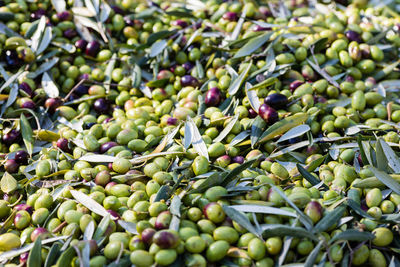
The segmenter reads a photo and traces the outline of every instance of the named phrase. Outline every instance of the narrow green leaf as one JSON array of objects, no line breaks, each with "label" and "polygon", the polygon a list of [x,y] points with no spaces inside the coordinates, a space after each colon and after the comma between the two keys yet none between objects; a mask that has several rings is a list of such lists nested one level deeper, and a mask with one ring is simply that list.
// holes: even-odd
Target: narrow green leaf
[{"label": "narrow green leaf", "polygon": [[11,192],[12,192],[18,188],[18,183],[14,177],[10,174],[7,172],[5,172],[0,182],[0,188],[2,192],[7,194]]},{"label": "narrow green leaf", "polygon": [[59,95],[59,90],[57,86],[50,76],[46,71],[42,76],[42,80],[41,81],[42,87],[48,97],[53,98],[58,97]]},{"label": "narrow green leaf", "polygon": [[32,155],[33,149],[33,132],[31,127],[28,121],[23,113],[21,113],[20,120],[21,125],[21,129],[23,140],[29,154]]},{"label": "narrow green leaf", "polygon": [[199,60],[196,60],[196,65],[197,75],[199,79],[203,79],[205,74],[204,71],[204,69],[202,65]]},{"label": "narrow green leaf", "polygon": [[110,84],[112,80],[111,74],[112,76],[112,70],[113,72],[116,63],[117,55],[118,54],[114,53],[111,58],[107,65],[107,66],[104,73],[104,86],[106,90],[106,93],[109,93],[110,89]]},{"label": "narrow green leaf", "polygon": [[345,205],[342,205],[336,208],[332,211],[327,214],[314,226],[313,231],[315,233],[319,233],[324,231],[328,229],[332,226],[337,222],[338,222],[343,215],[346,209]]},{"label": "narrow green leaf", "polygon": [[379,170],[374,167],[370,166],[369,168],[380,181],[384,184],[390,189],[394,191],[396,194],[400,194],[400,184],[395,180],[388,174]]},{"label": "narrow green leaf", "polygon": [[237,93],[247,77],[248,74],[252,65],[252,61],[251,60],[248,64],[248,65],[244,71],[232,82],[228,89],[228,92],[230,96],[233,96]]},{"label": "narrow green leaf", "polygon": [[305,263],[304,262],[304,267],[313,267],[316,260],[322,247],[324,243],[325,242],[321,240],[315,247],[308,256]]},{"label": "narrow green leaf", "polygon": [[[309,172],[299,164],[296,164],[298,170],[303,177],[314,186],[319,184],[321,181]],[[325,184],[323,184],[323,186],[325,189],[329,189],[329,187]]]},{"label": "narrow green leaf", "polygon": [[70,267],[71,265],[72,260],[76,253],[75,249],[71,246],[63,252],[60,256],[56,264],[57,267]]},{"label": "narrow green leaf", "polygon": [[395,153],[393,150],[383,139],[379,138],[378,141],[382,149],[390,167],[391,168],[392,168],[395,173],[400,173],[400,159]]},{"label": "narrow green leaf", "polygon": [[95,229],[95,225],[93,221],[90,221],[88,225],[87,225],[83,235],[83,239],[86,240],[92,240]]},{"label": "narrow green leaf", "polygon": [[166,200],[169,199],[170,195],[170,187],[167,185],[162,185],[158,191],[155,197],[154,201],[157,202],[162,200]]},{"label": "narrow green leaf", "polygon": [[27,267],[41,267],[42,258],[41,255],[41,239],[39,236],[35,241],[32,249],[29,253],[29,254],[27,262]]},{"label": "narrow green leaf", "polygon": [[262,133],[264,127],[267,125],[265,121],[259,116],[257,116],[254,120],[251,126],[251,134],[250,139],[252,148],[253,148],[260,137]]},{"label": "narrow green leaf", "polygon": [[374,77],[376,81],[380,80],[392,72],[397,67],[400,62],[400,60],[398,60],[388,65],[381,70],[376,73],[373,77]]},{"label": "narrow green leaf", "polygon": [[231,119],[224,129],[224,130],[221,131],[219,135],[215,138],[213,142],[221,142],[230,132],[238,120],[239,117],[238,114],[231,118]]},{"label": "narrow green leaf", "polygon": [[239,166],[238,166],[229,172],[226,172],[222,177],[222,185],[225,186],[230,182],[231,182],[233,178],[234,178],[238,175],[243,171],[247,169],[255,162],[261,157],[261,155],[257,156],[257,157],[246,162],[245,162]]},{"label": "narrow green leaf", "polygon": [[170,36],[176,32],[176,30],[172,31],[167,30],[164,30],[160,31],[153,33],[148,37],[147,41],[147,45],[150,46],[157,41],[161,39],[162,39],[166,38]]},{"label": "narrow green leaf", "polygon": [[388,170],[388,162],[383,149],[380,142],[381,138],[378,138],[378,139],[375,146],[376,151],[377,167],[379,170],[386,171]]},{"label": "narrow green leaf", "polygon": [[104,207],[94,200],[87,195],[79,191],[75,190],[70,190],[72,196],[80,203],[86,207],[93,212],[104,217],[110,216],[112,219],[116,219],[115,217],[110,215],[109,213]]},{"label": "narrow green leaf", "polygon": [[220,184],[221,183],[220,174],[216,172],[215,172],[204,180],[204,182],[200,184],[197,188],[190,191],[189,192],[190,194],[195,193],[202,193],[206,191],[207,189]]},{"label": "narrow green leaf", "polygon": [[250,232],[257,236],[261,238],[261,235],[257,230],[251,223],[248,218],[245,214],[231,207],[224,205],[222,207],[227,216],[249,231]]},{"label": "narrow green leaf", "polygon": [[237,51],[233,58],[239,58],[244,57],[250,55],[263,45],[269,40],[273,33],[274,32],[265,32],[265,33],[257,37],[250,39],[242,48]]},{"label": "narrow green leaf", "polygon": [[152,58],[157,56],[158,55],[167,47],[168,43],[166,40],[160,40],[154,43],[153,43],[151,47],[149,56],[152,57]]},{"label": "narrow green leaf", "polygon": [[362,232],[358,230],[354,229],[349,229],[345,231],[335,235],[330,241],[329,239],[329,243],[332,244],[336,241],[342,240],[347,241],[356,241],[361,242],[371,240],[375,238],[375,235],[369,232]]},{"label": "narrow green leaf", "polygon": [[98,225],[95,232],[93,236],[93,239],[98,243],[101,239],[103,235],[108,227],[111,219],[110,220],[110,215],[104,217],[103,218]]},{"label": "narrow green leaf", "polygon": [[128,232],[135,235],[138,234],[136,227],[136,224],[132,222],[128,222],[123,220],[118,220],[118,224]]},{"label": "narrow green leaf", "polygon": [[306,124],[301,124],[303,125],[299,125],[291,129],[281,136],[277,141],[277,143],[285,141],[302,135],[311,130],[310,126]]},{"label": "narrow green leaf", "polygon": [[370,220],[375,220],[375,218],[374,218],[367,213],[363,210],[362,209],[359,203],[358,203],[352,199],[348,199],[347,204],[347,205],[359,215],[365,218],[372,219]]},{"label": "narrow green leaf", "polygon": [[289,211],[278,208],[261,205],[248,204],[246,205],[234,205],[230,206],[230,207],[242,212],[249,212],[267,214],[272,214],[276,215],[292,217],[296,218],[298,214]]},{"label": "narrow green leaf", "polygon": [[189,124],[189,128],[191,133],[192,138],[192,142],[193,147],[198,153],[198,154],[207,158],[208,161],[209,159],[209,157],[207,147],[195,123],[192,118],[188,117],[186,123]]},{"label": "narrow green leaf", "polygon": [[163,87],[167,84],[169,80],[168,78],[164,78],[164,79],[153,80],[146,83],[146,87],[147,86],[151,88],[156,88]]},{"label": "narrow green leaf", "polygon": [[316,241],[319,239],[315,236],[309,231],[301,227],[293,227],[288,225],[274,224],[265,224],[267,225],[262,225],[261,227],[263,231],[263,237],[268,238],[268,237],[281,236],[281,237],[288,236],[312,239],[310,240]]},{"label": "narrow green leaf", "polygon": [[60,249],[60,243],[54,243],[51,247],[46,258],[44,265],[44,267],[51,267],[56,261],[59,255]]}]

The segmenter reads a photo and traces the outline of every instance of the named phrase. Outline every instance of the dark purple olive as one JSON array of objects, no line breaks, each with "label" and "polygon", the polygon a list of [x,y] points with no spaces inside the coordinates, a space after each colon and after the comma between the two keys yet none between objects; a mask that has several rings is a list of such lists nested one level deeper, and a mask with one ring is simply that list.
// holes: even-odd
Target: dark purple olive
[{"label": "dark purple olive", "polygon": [[124,15],[124,10],[119,7],[120,6],[115,5],[111,5],[111,7],[116,14]]},{"label": "dark purple olive", "polygon": [[24,150],[20,150],[16,152],[14,160],[19,164],[27,164],[29,156],[29,154]]},{"label": "dark purple olive", "polygon": [[71,39],[75,37],[76,35],[77,37],[77,32],[73,29],[68,29],[64,31],[63,33],[64,37],[67,37],[65,38]]},{"label": "dark purple olive", "polygon": [[148,245],[151,245],[153,241],[153,237],[156,232],[157,231],[151,228],[147,228],[142,231],[141,236],[142,241]]},{"label": "dark purple olive", "polygon": [[3,141],[6,145],[10,145],[14,143],[19,141],[20,136],[20,132],[17,130],[13,129],[7,133],[3,135],[2,139]]},{"label": "dark purple olive", "polygon": [[288,98],[284,95],[279,93],[274,93],[269,95],[264,99],[264,103],[271,107],[275,109],[280,109],[285,108],[288,102]]},{"label": "dark purple olive", "polygon": [[257,113],[254,109],[250,108],[248,109],[249,117],[249,118],[253,118],[257,117],[258,114]]},{"label": "dark purple olive", "polygon": [[85,54],[92,57],[96,57],[98,52],[100,51],[100,45],[98,41],[91,41],[91,42],[87,44],[85,52]]},{"label": "dark purple olive", "polygon": [[9,159],[5,162],[4,167],[5,171],[7,171],[9,173],[16,173],[18,171],[19,165],[16,161],[17,160],[11,159]]},{"label": "dark purple olive", "polygon": [[107,142],[101,145],[100,148],[100,153],[105,153],[111,148],[118,145],[116,142],[110,141],[111,142]]},{"label": "dark purple olive", "polygon": [[270,10],[265,6],[260,6],[259,11],[260,13],[267,17],[273,16],[272,15],[272,14]]},{"label": "dark purple olive", "polygon": [[160,248],[165,249],[175,248],[179,243],[179,235],[176,233],[170,230],[161,230],[154,234],[153,238],[153,242],[159,246]]},{"label": "dark purple olive", "polygon": [[100,99],[96,99],[93,105],[95,111],[99,114],[105,114],[109,112],[110,110],[110,106],[109,102],[105,99],[103,98],[98,98]]},{"label": "dark purple olive", "polygon": [[72,14],[68,11],[62,11],[64,12],[57,13],[57,18],[61,21],[68,21],[72,19]]},{"label": "dark purple olive", "polygon": [[14,50],[6,50],[5,53],[5,58],[7,66],[11,68],[16,68],[20,67],[23,63],[23,61],[18,57],[18,53]]},{"label": "dark purple olive", "polygon": [[56,144],[58,148],[65,152],[69,151],[70,150],[69,147],[69,141],[65,138],[61,138],[57,140]]},{"label": "dark purple olive", "polygon": [[186,21],[179,19],[172,22],[173,27],[174,26],[178,26],[184,28],[188,26],[186,25],[188,25]]},{"label": "dark purple olive", "polygon": [[244,157],[242,156],[236,156],[232,158],[232,162],[234,163],[243,164],[244,162]]},{"label": "dark purple olive", "polygon": [[259,113],[260,117],[264,119],[265,122],[270,125],[278,121],[279,117],[278,114],[275,109],[271,107],[266,104],[262,104],[259,109]]},{"label": "dark purple olive", "polygon": [[263,27],[259,25],[255,25],[253,29],[253,31],[257,32],[262,31],[268,31],[272,29],[269,27]]},{"label": "dark purple olive", "polygon": [[115,220],[119,220],[121,217],[120,216],[116,211],[112,210],[110,210],[110,209],[106,211],[112,216],[118,219]]},{"label": "dark purple olive", "polygon": [[190,75],[185,75],[181,78],[180,82],[183,87],[189,86],[196,87],[198,86],[198,80],[194,77]]},{"label": "dark purple olive", "polygon": [[299,80],[297,80],[293,81],[291,84],[290,82],[289,88],[291,92],[294,92],[296,88],[297,89],[300,85],[304,84],[304,82]]},{"label": "dark purple olive", "polygon": [[25,101],[21,104],[21,108],[34,109],[36,107],[35,103],[31,100],[27,100],[29,101]]},{"label": "dark purple olive", "polygon": [[207,106],[216,106],[220,103],[221,99],[221,94],[220,90],[216,87],[213,87],[207,91],[205,95],[205,99],[204,101]]},{"label": "dark purple olive", "polygon": [[16,205],[13,209],[17,211],[24,210],[31,214],[33,213],[33,211],[32,207],[24,203]]},{"label": "dark purple olive", "polygon": [[362,41],[361,37],[360,36],[357,32],[350,30],[346,31],[345,34],[346,38],[347,38],[351,41],[355,41],[359,43],[363,42]]},{"label": "dark purple olive", "polygon": [[40,18],[44,15],[45,15],[46,11],[43,9],[41,8],[37,10],[31,14],[31,18],[34,20],[36,20]]},{"label": "dark purple olive", "polygon": [[88,92],[89,87],[82,84],[80,85],[76,88],[74,92],[77,94],[81,96],[87,94]]},{"label": "dark purple olive", "polygon": [[186,71],[187,72],[191,71],[192,68],[193,70],[194,64],[190,62],[186,62],[182,64],[182,66]]},{"label": "dark purple olive", "polygon": [[57,108],[62,105],[62,100],[58,98],[48,98],[45,102],[45,107],[52,113],[54,113]]},{"label": "dark purple olive", "polygon": [[176,125],[178,121],[178,119],[177,118],[169,117],[167,120],[167,125]]},{"label": "dark purple olive", "polygon": [[78,40],[75,43],[76,48],[83,50],[85,50],[88,44],[88,42],[86,40],[82,39]]},{"label": "dark purple olive", "polygon": [[227,12],[221,17],[225,20],[234,21],[235,21],[239,18],[238,17],[237,13],[233,12],[229,12],[231,11]]},{"label": "dark purple olive", "polygon": [[25,82],[23,82],[19,85],[19,89],[23,91],[30,96],[32,96],[33,92],[29,84]]},{"label": "dark purple olive", "polygon": [[29,256],[29,252],[24,252],[26,253],[22,253],[20,256],[19,261],[21,265],[25,265],[25,264],[27,261]]},{"label": "dark purple olive", "polygon": [[47,232],[47,229],[40,227],[37,228],[32,232],[30,237],[33,242],[40,236],[41,240],[45,239],[47,239],[45,238],[49,236],[48,230]]}]

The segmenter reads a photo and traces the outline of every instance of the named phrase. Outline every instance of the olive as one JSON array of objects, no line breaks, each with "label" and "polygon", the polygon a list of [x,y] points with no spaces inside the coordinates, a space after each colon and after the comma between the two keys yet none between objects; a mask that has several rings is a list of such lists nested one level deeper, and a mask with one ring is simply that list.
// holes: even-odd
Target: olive
[{"label": "olive", "polygon": [[90,41],[86,46],[85,50],[85,54],[92,57],[96,57],[97,54],[100,50],[100,45],[98,41]]},{"label": "olive", "polygon": [[184,87],[188,86],[197,87],[199,83],[197,79],[194,77],[190,75],[186,75],[182,77],[180,81],[181,85]]},{"label": "olive", "polygon": [[179,235],[175,232],[171,230],[162,230],[157,232],[156,232],[153,237],[153,242],[159,246],[161,248],[165,249],[174,248],[178,246],[179,242]]},{"label": "olive", "polygon": [[99,114],[105,114],[109,112],[110,111],[110,107],[109,103],[106,99],[102,98],[98,98],[100,99],[96,99],[93,105],[94,110]]},{"label": "olive", "polygon": [[18,171],[19,165],[16,161],[17,160],[12,159],[8,159],[5,163],[4,165],[4,169],[9,173],[16,173]]},{"label": "olive", "polygon": [[28,163],[29,153],[24,150],[21,150],[17,151],[15,155],[15,159],[16,163],[21,164],[26,164]]},{"label": "olive", "polygon": [[265,122],[266,122],[270,125],[278,121],[279,117],[277,111],[273,108],[269,106],[266,104],[262,104],[259,108],[258,114],[259,114],[261,118],[263,118]]},{"label": "olive", "polygon": [[221,94],[220,90],[216,87],[212,87],[214,88],[209,89],[206,93],[204,101],[207,106],[218,106],[221,101]]},{"label": "olive", "polygon": [[288,100],[286,96],[282,94],[278,93],[274,93],[269,95],[264,99],[264,103],[269,106],[275,109],[280,109],[285,108],[288,102]]}]

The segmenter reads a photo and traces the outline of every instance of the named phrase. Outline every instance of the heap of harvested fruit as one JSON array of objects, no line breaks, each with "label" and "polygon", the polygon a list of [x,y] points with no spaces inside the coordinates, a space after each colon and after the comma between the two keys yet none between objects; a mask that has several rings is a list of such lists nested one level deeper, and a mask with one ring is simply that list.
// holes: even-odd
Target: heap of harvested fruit
[{"label": "heap of harvested fruit", "polygon": [[68,0],[2,0],[0,4],[0,198],[0,263],[6,266],[197,266],[324,266],[400,266],[399,222],[400,194],[400,71],[399,67],[400,21],[396,1],[341,0],[330,3],[300,0],[258,2],[263,1],[213,0],[204,1]]}]

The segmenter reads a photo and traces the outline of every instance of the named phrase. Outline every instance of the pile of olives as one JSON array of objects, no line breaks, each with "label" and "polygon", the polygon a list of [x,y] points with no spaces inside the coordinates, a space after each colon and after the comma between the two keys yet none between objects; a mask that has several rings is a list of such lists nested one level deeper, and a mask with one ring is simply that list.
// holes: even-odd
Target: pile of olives
[{"label": "pile of olives", "polygon": [[6,266],[236,266],[399,266],[400,154],[400,90],[399,50],[400,46],[400,19],[395,1],[384,4],[366,0],[316,1],[295,0],[263,3],[259,1],[217,0],[198,1],[72,0],[43,1],[3,0],[0,4],[0,262]]}]

